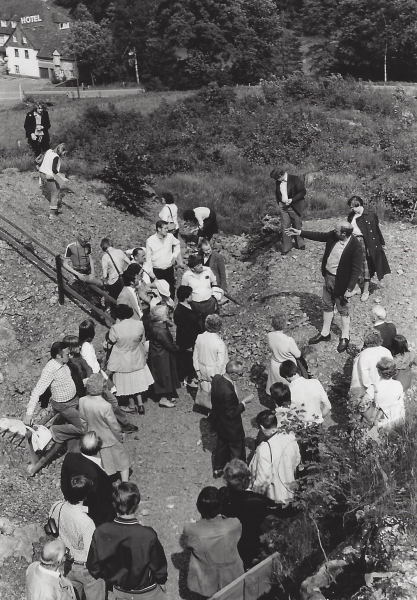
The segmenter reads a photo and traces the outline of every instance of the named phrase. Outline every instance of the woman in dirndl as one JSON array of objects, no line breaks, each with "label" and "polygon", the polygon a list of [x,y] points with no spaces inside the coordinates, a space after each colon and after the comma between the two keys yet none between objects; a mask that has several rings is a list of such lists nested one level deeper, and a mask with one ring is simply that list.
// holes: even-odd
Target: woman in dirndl
[{"label": "woman in dirndl", "polygon": [[363,285],[361,297],[361,301],[367,301],[369,297],[369,289],[370,281],[376,273],[378,280],[382,280],[385,275],[391,272],[383,247],[385,246],[385,241],[379,226],[379,220],[377,214],[370,210],[364,207],[363,199],[358,196],[352,196],[347,203],[352,210],[346,219],[352,224],[353,230],[353,235],[360,241],[363,251],[363,258],[362,271],[357,284],[354,290],[355,293],[361,293],[359,283]]},{"label": "woman in dirndl", "polygon": [[280,374],[280,366],[285,360],[290,360],[297,364],[297,359],[301,358],[301,353],[296,343],[293,338],[287,335],[283,331],[287,323],[287,316],[283,313],[277,313],[272,319],[272,326],[274,330],[268,334],[268,344],[271,351],[271,356],[270,365],[267,374],[266,394],[270,395],[270,389],[273,384],[277,382],[283,383],[287,385],[288,383]]},{"label": "woman in dirndl", "polygon": [[113,344],[108,363],[108,370],[113,372],[113,380],[117,390],[118,399],[123,398],[125,405],[127,400],[127,406],[120,406],[124,412],[137,412],[141,415],[145,414],[141,393],[146,392],[154,382],[152,375],[147,365],[145,351],[143,343],[145,335],[142,321],[133,318],[133,309],[129,306],[120,303],[116,308],[116,324],[112,326],[108,334],[108,343]]}]

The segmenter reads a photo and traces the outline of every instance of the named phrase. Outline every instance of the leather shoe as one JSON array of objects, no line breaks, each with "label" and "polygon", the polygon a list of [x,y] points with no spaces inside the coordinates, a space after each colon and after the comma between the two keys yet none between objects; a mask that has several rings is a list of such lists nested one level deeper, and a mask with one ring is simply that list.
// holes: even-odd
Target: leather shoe
[{"label": "leather shoe", "polygon": [[291,250],[290,250],[286,252],[281,252],[281,256],[284,257],[289,254],[290,251],[291,253]]},{"label": "leather shoe", "polygon": [[138,414],[140,415],[144,415],[145,413],[145,409],[144,405],[139,405],[138,408]]},{"label": "leather shoe", "polygon": [[337,347],[337,351],[340,353],[344,352],[348,347],[349,345],[349,339],[345,338],[340,338],[340,339],[339,343]]},{"label": "leather shoe", "polygon": [[175,403],[167,399],[162,399],[161,401],[160,399],[159,406],[162,407],[167,408],[171,408],[175,407]]},{"label": "leather shoe", "polygon": [[306,247],[304,246],[300,247],[299,246],[298,250],[305,251],[306,249]]},{"label": "leather shoe", "polygon": [[320,333],[316,335],[309,339],[308,343],[311,344],[316,344],[322,342],[327,342],[331,340],[331,335],[329,334],[326,336],[324,336]]},{"label": "leather shoe", "polygon": [[223,470],[214,470],[213,473],[213,477],[216,479],[221,478],[223,474]]},{"label": "leather shoe", "polygon": [[137,432],[139,428],[136,426],[130,423],[129,424],[125,426],[122,430],[122,433],[130,434],[131,433]]}]

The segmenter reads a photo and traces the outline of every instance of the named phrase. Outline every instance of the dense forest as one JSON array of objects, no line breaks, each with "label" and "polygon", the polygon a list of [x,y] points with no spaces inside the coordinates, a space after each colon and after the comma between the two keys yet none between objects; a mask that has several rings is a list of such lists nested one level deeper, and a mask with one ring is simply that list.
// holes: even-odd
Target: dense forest
[{"label": "dense forest", "polygon": [[417,77],[417,0],[119,0],[114,4],[106,0],[57,0],[60,5],[69,9],[76,20],[69,42],[78,59],[80,72],[86,81],[139,80],[149,89],[190,89],[216,82],[220,85],[253,84],[273,76],[283,77],[307,67],[312,74],[337,74],[376,81],[415,81]]}]

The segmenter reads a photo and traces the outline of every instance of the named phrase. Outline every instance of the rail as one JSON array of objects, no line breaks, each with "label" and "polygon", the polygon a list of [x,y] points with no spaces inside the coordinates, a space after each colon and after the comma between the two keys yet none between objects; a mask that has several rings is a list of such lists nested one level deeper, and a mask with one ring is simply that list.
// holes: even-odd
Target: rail
[{"label": "rail", "polygon": [[[113,324],[115,321],[111,316],[96,306],[72,287],[70,283],[64,277],[63,270],[67,271],[60,255],[55,253],[28,233],[23,229],[8,219],[0,214],[0,219],[19,232],[24,235],[25,239],[30,241],[34,248],[29,244],[24,244],[16,238],[16,235],[10,233],[0,226],[0,237],[24,258],[33,264],[53,281],[57,283],[58,291],[59,304],[63,306],[65,299],[65,295],[74,300],[76,300],[102,319],[107,324]],[[110,296],[107,292],[92,284],[88,284],[90,289],[100,296],[105,298],[111,304],[117,304],[116,300]],[[55,264],[55,268],[44,259],[34,252],[39,248],[54,258]]]}]

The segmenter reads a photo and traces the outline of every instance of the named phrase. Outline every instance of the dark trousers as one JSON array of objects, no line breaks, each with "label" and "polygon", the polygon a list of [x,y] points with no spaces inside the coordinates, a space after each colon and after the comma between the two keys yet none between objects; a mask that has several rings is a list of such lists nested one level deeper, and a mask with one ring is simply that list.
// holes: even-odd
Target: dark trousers
[{"label": "dark trousers", "polygon": [[196,373],[194,369],[193,362],[193,351],[185,348],[180,348],[176,355],[177,363],[177,368],[178,374],[180,381],[184,381],[186,379],[191,380],[196,377]]},{"label": "dark trousers", "polygon": [[160,269],[154,268],[153,271],[156,279],[161,280],[165,280],[168,282],[170,289],[170,295],[173,300],[175,299],[175,282],[176,284],[174,266],[172,266],[167,269]]},{"label": "dark trousers", "polygon": [[214,464],[213,466],[214,470],[223,470],[227,463],[234,458],[246,461],[246,457],[245,442],[244,438],[237,441],[227,441],[218,437],[214,454]]},{"label": "dark trousers", "polygon": [[[282,239],[281,252],[287,252],[291,250],[293,237],[285,235],[285,229],[292,227],[298,229],[302,229],[302,221],[301,216],[296,213],[290,206],[292,205],[286,206],[281,203],[278,204],[281,220],[281,227]],[[305,242],[303,238],[299,236],[295,236],[295,244],[297,249],[305,246]]]},{"label": "dark trousers", "polygon": [[82,418],[78,410],[78,396],[73,399],[64,403],[58,403],[51,399],[51,405],[54,411],[60,414],[61,420],[65,423],[54,425],[51,428],[52,438],[58,443],[63,443],[75,438],[79,438],[86,430],[86,423]]},{"label": "dark trousers", "polygon": [[123,281],[120,276],[117,281],[113,284],[109,285],[106,286],[106,290],[109,295],[113,298],[117,300],[118,297],[124,286]]}]

